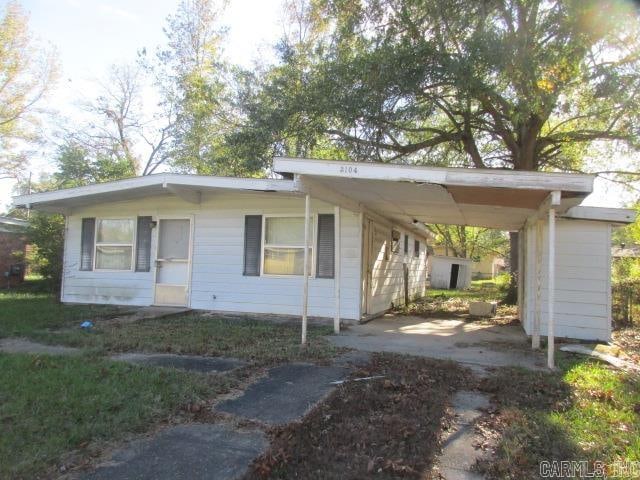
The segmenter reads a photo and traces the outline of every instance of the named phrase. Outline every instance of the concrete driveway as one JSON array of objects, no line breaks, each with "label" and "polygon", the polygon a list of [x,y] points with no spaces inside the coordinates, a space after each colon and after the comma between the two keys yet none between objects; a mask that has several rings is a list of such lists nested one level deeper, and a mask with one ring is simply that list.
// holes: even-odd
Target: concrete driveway
[{"label": "concrete driveway", "polygon": [[464,363],[486,367],[517,366],[532,369],[544,368],[545,363],[542,354],[531,351],[528,339],[520,326],[508,326],[492,325],[487,322],[466,320],[454,318],[430,319],[413,316],[388,314],[364,324],[350,326],[338,335],[329,337],[332,343],[338,346],[373,352],[390,352],[442,359],[449,359]]}]

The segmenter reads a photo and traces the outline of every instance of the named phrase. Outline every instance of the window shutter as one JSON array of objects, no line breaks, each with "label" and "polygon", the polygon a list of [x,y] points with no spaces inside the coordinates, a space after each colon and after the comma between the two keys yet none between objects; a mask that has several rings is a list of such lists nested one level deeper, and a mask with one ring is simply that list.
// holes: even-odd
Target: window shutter
[{"label": "window shutter", "polygon": [[81,249],[80,270],[85,271],[89,271],[93,270],[93,261],[95,238],[95,218],[82,218],[81,237]]},{"label": "window shutter", "polygon": [[319,278],[334,278],[335,256],[335,222],[333,214],[318,214],[318,221],[317,248],[317,259],[316,276]]},{"label": "window shutter", "polygon": [[415,240],[414,243],[414,257],[419,257],[420,255],[420,244],[419,240]]},{"label": "window shutter", "polygon": [[261,243],[262,239],[262,215],[245,215],[245,222],[244,245],[244,266],[243,275],[248,276],[260,276]]},{"label": "window shutter", "polygon": [[149,272],[151,265],[151,252],[152,216],[137,216],[136,245],[136,259],[135,272]]},{"label": "window shutter", "polygon": [[408,254],[409,237],[406,233],[404,236],[404,253],[405,255]]}]

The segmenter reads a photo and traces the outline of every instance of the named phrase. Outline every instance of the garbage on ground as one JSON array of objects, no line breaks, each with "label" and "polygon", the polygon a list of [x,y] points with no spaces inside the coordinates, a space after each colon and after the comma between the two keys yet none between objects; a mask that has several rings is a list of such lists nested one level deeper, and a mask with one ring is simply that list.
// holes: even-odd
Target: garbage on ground
[{"label": "garbage on ground", "polygon": [[92,329],[91,328],[95,325],[90,321],[85,321],[81,323],[80,327],[86,330]]}]

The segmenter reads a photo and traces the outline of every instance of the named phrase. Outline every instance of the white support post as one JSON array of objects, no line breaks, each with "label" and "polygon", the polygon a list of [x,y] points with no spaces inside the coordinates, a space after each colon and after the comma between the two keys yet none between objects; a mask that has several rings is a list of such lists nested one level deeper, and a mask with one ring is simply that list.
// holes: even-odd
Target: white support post
[{"label": "white support post", "polygon": [[340,288],[341,266],[341,226],[340,207],[335,205],[334,210],[334,215],[335,225],[334,230],[335,246],[334,290],[335,305],[334,326],[334,333],[338,334],[340,331]]},{"label": "white support post", "polygon": [[554,367],[554,314],[555,292],[555,228],[556,212],[554,208],[550,208],[548,214],[548,317],[547,324],[548,336],[547,355],[548,367],[553,370]]},{"label": "white support post", "polygon": [[536,282],[535,289],[535,295],[532,340],[532,349],[540,349],[541,302],[542,278],[542,225],[540,221],[536,221],[535,224],[534,250],[535,254],[535,277]]},{"label": "white support post", "polygon": [[302,316],[302,335],[301,342],[304,347],[307,343],[307,323],[308,301],[309,260],[309,246],[310,234],[309,230],[310,224],[310,194],[305,194],[305,209],[304,232],[304,254],[303,277],[303,293]]}]

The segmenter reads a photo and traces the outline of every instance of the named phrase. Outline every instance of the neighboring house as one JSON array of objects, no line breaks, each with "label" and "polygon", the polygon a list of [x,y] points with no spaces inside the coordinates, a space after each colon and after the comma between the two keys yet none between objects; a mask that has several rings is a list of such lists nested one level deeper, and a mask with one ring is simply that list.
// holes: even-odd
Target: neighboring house
[{"label": "neighboring house", "polygon": [[[487,254],[479,259],[478,261],[473,261],[471,268],[471,279],[493,279],[501,273],[505,271],[505,260],[503,257],[493,254]],[[434,245],[432,248],[435,255],[449,257],[449,249],[444,245]],[[457,258],[459,257],[451,256],[451,258]],[[439,288],[446,288],[444,287],[436,287]]]},{"label": "neighboring house", "polygon": [[[274,159],[274,171],[282,174],[284,179],[252,179],[197,176],[166,173],[70,189],[16,197],[13,204],[67,215],[61,300],[67,302],[143,305],[178,305],[208,310],[312,316],[355,321],[382,313],[395,305],[425,293],[427,254],[425,223],[466,224],[506,230],[520,230],[523,236],[520,304],[525,330],[535,336],[546,332],[546,324],[555,324],[555,335],[592,339],[610,339],[610,316],[609,259],[611,226],[633,221],[633,211],[618,209],[597,209],[577,206],[592,191],[593,175],[418,167],[284,158]],[[535,249],[531,231],[538,224],[552,227]],[[529,292],[542,283],[542,295],[533,299]],[[545,287],[550,285],[556,300],[546,301]],[[308,277],[305,273],[304,253],[308,252]],[[547,270],[549,257],[556,262]]]},{"label": "neighboring house", "polygon": [[472,279],[494,279],[499,275],[505,271],[506,262],[504,258],[500,256],[491,254],[481,257],[478,262],[474,261],[472,264]]},{"label": "neighboring house", "polygon": [[472,271],[472,261],[469,259],[440,255],[431,255],[428,260],[428,271],[431,288],[440,289],[464,289],[469,287],[471,283]]},{"label": "neighboring house", "polygon": [[25,232],[28,222],[26,221],[9,217],[0,216],[0,287],[13,286],[23,282],[25,270],[25,259],[27,244],[25,237]]}]

